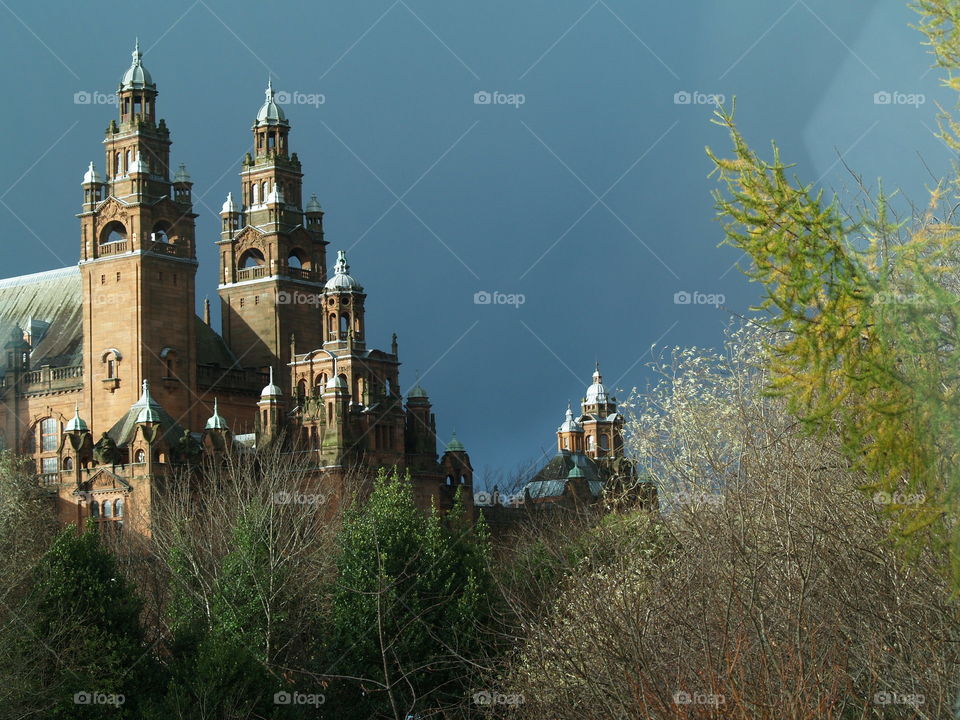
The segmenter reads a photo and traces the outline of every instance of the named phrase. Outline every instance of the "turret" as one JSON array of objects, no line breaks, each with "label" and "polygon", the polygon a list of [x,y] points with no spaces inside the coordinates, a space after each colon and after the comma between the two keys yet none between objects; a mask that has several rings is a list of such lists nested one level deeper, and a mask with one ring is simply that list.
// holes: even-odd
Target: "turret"
[{"label": "turret", "polygon": [[242,221],[243,209],[242,205],[235,202],[232,192],[229,192],[221,210],[221,240],[230,240],[242,227]]},{"label": "turret", "polygon": [[566,451],[576,453],[582,453],[584,449],[584,428],[573,416],[571,404],[568,401],[568,406],[566,412],[564,421],[557,431],[558,443],[558,451]]},{"label": "turret", "polygon": [[192,182],[184,163],[180,163],[179,167],[173,179],[174,201],[186,205],[192,205]]},{"label": "turret", "polygon": [[84,193],[84,210],[87,211],[93,210],[95,206],[105,199],[105,191],[106,185],[103,179],[96,170],[93,162],[91,161],[87,170],[84,175],[82,185]]},{"label": "turret", "polygon": [[259,431],[257,439],[258,446],[268,444],[276,439],[280,434],[284,417],[284,395],[282,390],[274,381],[274,373],[272,365],[269,372],[269,384],[263,388],[258,404],[258,421]]},{"label": "turret", "polygon": [[345,251],[339,250],[333,276],[324,285],[326,324],[326,339],[323,346],[344,347],[349,335],[351,330],[353,334],[352,342],[362,348],[365,340],[364,323],[364,301],[366,296],[360,283],[351,275]]}]

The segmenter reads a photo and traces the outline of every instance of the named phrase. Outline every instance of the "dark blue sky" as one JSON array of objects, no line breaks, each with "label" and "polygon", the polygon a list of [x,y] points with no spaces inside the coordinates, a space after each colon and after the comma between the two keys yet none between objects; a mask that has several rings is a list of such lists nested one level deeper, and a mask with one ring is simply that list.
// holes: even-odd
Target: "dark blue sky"
[{"label": "dark blue sky", "polygon": [[[624,0],[396,0],[302,3],[92,1],[51,5],[0,0],[4,159],[0,171],[1,265],[6,276],[75,264],[79,245],[80,178],[90,159],[103,166],[101,140],[115,107],[74,102],[76,93],[112,93],[127,66],[135,35],[160,91],[158,110],[173,132],[173,160],[186,162],[195,184],[199,250],[198,299],[216,296],[217,213],[227,192],[237,190],[239,166],[269,73],[279,91],[323,96],[323,104],[287,104],[292,146],[304,164],[306,197],[316,191],[324,207],[329,252],[345,247],[354,274],[366,287],[368,340],[387,349],[392,331],[399,335],[404,391],[420,371],[435,407],[442,440],[456,427],[481,477],[512,470],[552,449],[568,398],[578,401],[599,358],[607,384],[623,390],[646,384],[650,346],[717,345],[730,313],[704,305],[674,304],[676,292],[721,293],[730,312],[745,313],[759,294],[734,268],[736,253],[720,247],[704,145],[726,151],[726,137],[696,93],[737,96],[738,121],[751,143],[764,152],[774,137],[800,176],[849,197],[853,183],[839,157],[873,185],[877,176],[922,205],[932,177],[950,171],[952,157],[934,136],[937,102],[951,105],[904,3],[767,0],[732,2],[637,3]],[[521,307],[474,304],[478,291],[524,294]],[[475,104],[476,92],[523,93],[523,105]],[[877,92],[904,93],[888,105],[875,102]],[[920,106],[897,103],[911,93],[926,96]]]}]

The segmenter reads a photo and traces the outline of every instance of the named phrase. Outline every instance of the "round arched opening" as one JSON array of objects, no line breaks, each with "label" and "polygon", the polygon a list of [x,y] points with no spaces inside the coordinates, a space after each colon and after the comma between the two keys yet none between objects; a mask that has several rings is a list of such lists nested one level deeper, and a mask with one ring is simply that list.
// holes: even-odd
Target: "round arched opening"
[{"label": "round arched opening", "polygon": [[124,225],[118,221],[112,221],[105,226],[100,236],[100,243],[105,244],[125,241],[127,238],[127,232]]},{"label": "round arched opening", "polygon": [[265,262],[263,254],[259,250],[251,249],[245,252],[241,255],[239,265],[241,269],[263,266]]}]

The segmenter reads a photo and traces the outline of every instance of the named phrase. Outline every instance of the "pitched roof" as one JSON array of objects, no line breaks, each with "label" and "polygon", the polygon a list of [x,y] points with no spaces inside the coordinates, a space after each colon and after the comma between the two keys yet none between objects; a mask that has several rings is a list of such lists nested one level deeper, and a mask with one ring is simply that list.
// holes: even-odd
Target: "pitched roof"
[{"label": "pitched roof", "polygon": [[82,361],[82,288],[79,268],[74,266],[0,280],[0,338],[9,338],[16,326],[31,334],[33,346],[30,363],[36,368],[42,365],[61,366],[80,365]]}]

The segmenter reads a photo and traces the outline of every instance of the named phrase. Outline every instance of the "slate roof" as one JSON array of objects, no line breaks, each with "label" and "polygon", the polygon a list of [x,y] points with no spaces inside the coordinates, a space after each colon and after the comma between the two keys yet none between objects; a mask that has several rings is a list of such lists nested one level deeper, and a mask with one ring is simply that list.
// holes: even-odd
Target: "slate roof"
[{"label": "slate roof", "polygon": [[562,495],[571,469],[576,465],[583,474],[592,495],[597,498],[602,492],[604,483],[600,476],[599,467],[596,461],[581,453],[572,453],[568,451],[560,451],[525,485],[525,491],[530,493],[532,499],[554,498]]},{"label": "slate roof", "polygon": [[31,365],[35,368],[45,365],[58,366],[80,365],[82,361],[82,289],[79,267],[70,267],[0,280],[0,338],[8,339],[16,326],[32,333],[34,346],[31,356]]}]

